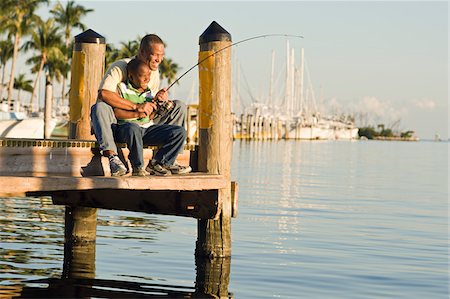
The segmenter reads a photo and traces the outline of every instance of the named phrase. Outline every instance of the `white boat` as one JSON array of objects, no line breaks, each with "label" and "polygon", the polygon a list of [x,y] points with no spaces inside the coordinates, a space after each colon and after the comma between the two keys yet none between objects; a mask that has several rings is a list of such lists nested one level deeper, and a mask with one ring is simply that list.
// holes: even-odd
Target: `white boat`
[{"label": "white boat", "polygon": [[[305,76],[304,49],[301,49],[300,67],[296,68],[294,62],[294,52],[287,42],[287,53],[285,89],[284,95],[282,99],[274,99],[273,95],[274,69],[274,53],[272,53],[272,65],[270,85],[270,90],[267,102],[260,100],[258,102],[254,100],[249,106],[244,109],[243,117],[236,120],[236,126],[242,131],[240,135],[245,136],[251,135],[250,131],[258,132],[261,128],[261,123],[270,122],[271,119],[275,118],[280,120],[284,123],[288,123],[288,135],[283,138],[293,139],[314,140],[333,140],[340,139],[349,140],[358,138],[358,130],[350,120],[344,120],[340,119],[336,116],[331,116],[323,117],[319,111],[308,71]],[[257,129],[244,128],[250,124],[243,125],[239,123],[245,121],[250,114],[252,116],[254,125]],[[308,85],[304,86],[304,77],[308,78]],[[235,98],[239,99],[239,89]],[[286,131],[282,129],[284,136]],[[240,82],[239,76],[237,82]]]},{"label": "white boat", "polygon": [[[25,112],[10,112],[0,111],[0,138],[27,138],[40,139],[44,138],[44,120],[43,116],[28,117]],[[50,131],[53,131],[56,126],[58,121],[54,118],[50,120]]]},{"label": "white boat", "polygon": [[[354,123],[348,120],[343,120],[334,115],[324,117],[319,110],[316,100],[314,91],[305,61],[304,56],[304,48],[301,49],[300,68],[296,69],[294,63],[294,51],[289,49],[289,44],[287,44],[288,54],[290,53],[290,70],[287,75],[287,82],[291,82],[291,91],[286,90],[286,95],[291,98],[286,99],[290,103],[292,113],[296,113],[294,120],[296,120],[293,130],[297,130],[296,134],[298,139],[317,140],[358,139],[358,128],[355,128]],[[305,75],[305,68],[308,81],[307,86],[304,81]]]}]

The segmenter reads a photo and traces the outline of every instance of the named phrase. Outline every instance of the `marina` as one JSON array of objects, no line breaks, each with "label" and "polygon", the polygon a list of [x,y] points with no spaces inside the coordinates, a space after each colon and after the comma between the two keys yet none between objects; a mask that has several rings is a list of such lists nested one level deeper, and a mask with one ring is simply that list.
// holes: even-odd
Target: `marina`
[{"label": "marina", "polygon": [[[325,141],[321,142],[289,141],[250,142],[236,140],[233,145],[232,179],[240,183],[238,217],[232,221],[233,243],[229,281],[223,281],[235,298],[298,298],[300,293],[303,297],[312,298],[448,298],[448,223],[447,160],[448,142]],[[194,252],[198,222],[193,218],[99,209],[95,263],[96,280],[60,280],[64,275],[64,206],[54,205],[49,197],[29,198],[3,198],[0,203],[0,295],[9,296],[25,288],[48,299],[49,285],[70,291],[77,284],[80,290],[90,285],[92,292],[117,292],[134,298],[157,296],[171,299],[181,292],[194,294],[197,286],[205,285],[205,279],[198,270]]]},{"label": "marina", "polygon": [[[323,3],[319,2],[195,3],[158,3],[158,11],[172,12],[171,22],[167,22],[167,14],[155,14],[152,4],[141,2],[88,3],[4,0],[1,5],[0,76],[0,298],[243,298],[398,299],[449,298],[448,237],[449,186],[448,91],[444,66],[448,60],[447,5],[440,3]],[[131,104],[122,102],[113,94],[121,78],[114,78],[106,89],[103,77],[127,76],[113,62],[137,55],[127,70]],[[132,128],[121,137],[111,124],[116,149],[105,150],[100,131],[108,132],[115,111],[117,120],[138,120],[144,129]],[[150,135],[149,120],[153,114],[181,127],[167,127],[171,133]],[[117,22],[126,10],[134,13],[125,26]],[[177,138],[175,151],[164,151],[172,134]],[[145,132],[142,157],[140,140],[128,138]],[[107,105],[92,106],[100,99],[114,107],[112,113]],[[169,89],[169,101],[154,103],[155,99],[164,100]],[[221,24],[210,20],[212,12]],[[162,96],[155,91],[167,87]]]}]

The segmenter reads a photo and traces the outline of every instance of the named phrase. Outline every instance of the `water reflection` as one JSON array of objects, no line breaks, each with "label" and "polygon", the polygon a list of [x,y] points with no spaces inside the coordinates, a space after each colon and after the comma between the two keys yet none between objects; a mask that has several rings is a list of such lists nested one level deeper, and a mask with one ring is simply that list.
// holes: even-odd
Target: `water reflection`
[{"label": "water reflection", "polygon": [[[114,275],[120,279],[103,279],[96,271],[96,254],[104,254],[102,242],[121,242],[132,239],[136,242],[157,243],[158,233],[169,229],[171,220],[158,218],[150,215],[139,215],[139,213],[101,210],[99,214],[97,236],[102,239],[101,249],[95,248],[100,244],[95,242],[76,243],[64,242],[64,207],[53,205],[50,198],[8,198],[0,200],[0,288],[0,298],[77,298],[81,297],[122,298],[230,298],[228,290],[230,271],[230,259],[218,259],[214,260],[200,259],[195,260],[196,271],[195,282],[187,285],[176,285],[157,281],[148,275],[138,278],[133,277],[134,272],[123,275],[117,272]],[[129,268],[118,261],[115,269]],[[139,250],[143,252],[144,248],[139,246]]]}]

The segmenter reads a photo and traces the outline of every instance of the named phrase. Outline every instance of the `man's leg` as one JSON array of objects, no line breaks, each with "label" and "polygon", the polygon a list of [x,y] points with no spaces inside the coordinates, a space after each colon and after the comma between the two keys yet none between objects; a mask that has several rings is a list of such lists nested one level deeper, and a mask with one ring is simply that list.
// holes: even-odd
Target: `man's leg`
[{"label": "man's leg", "polygon": [[129,150],[129,159],[131,163],[134,172],[138,171],[138,169],[144,169],[143,144],[143,130],[139,125],[130,122],[125,124],[115,125],[114,135],[117,141],[126,143]]},{"label": "man's leg", "polygon": [[180,126],[184,128],[186,126],[187,108],[185,103],[181,101],[177,100],[174,100],[173,103],[174,103],[174,107],[171,112],[161,116],[155,117],[154,122],[156,124],[164,124]]},{"label": "man's leg", "polygon": [[112,128],[112,124],[116,124],[117,120],[114,114],[112,107],[106,103],[98,101],[91,109],[91,125],[102,153],[109,151],[113,154],[117,154],[118,153],[116,145],[114,139]]}]

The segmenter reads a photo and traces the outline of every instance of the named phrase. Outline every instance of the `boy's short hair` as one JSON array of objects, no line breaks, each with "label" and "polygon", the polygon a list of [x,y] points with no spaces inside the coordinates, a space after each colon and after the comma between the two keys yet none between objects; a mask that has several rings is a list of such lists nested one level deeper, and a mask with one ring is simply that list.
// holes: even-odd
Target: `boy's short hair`
[{"label": "boy's short hair", "polygon": [[126,69],[128,74],[136,74],[140,66],[143,65],[148,67],[148,66],[145,62],[136,58],[134,58],[128,62],[127,65]]}]

